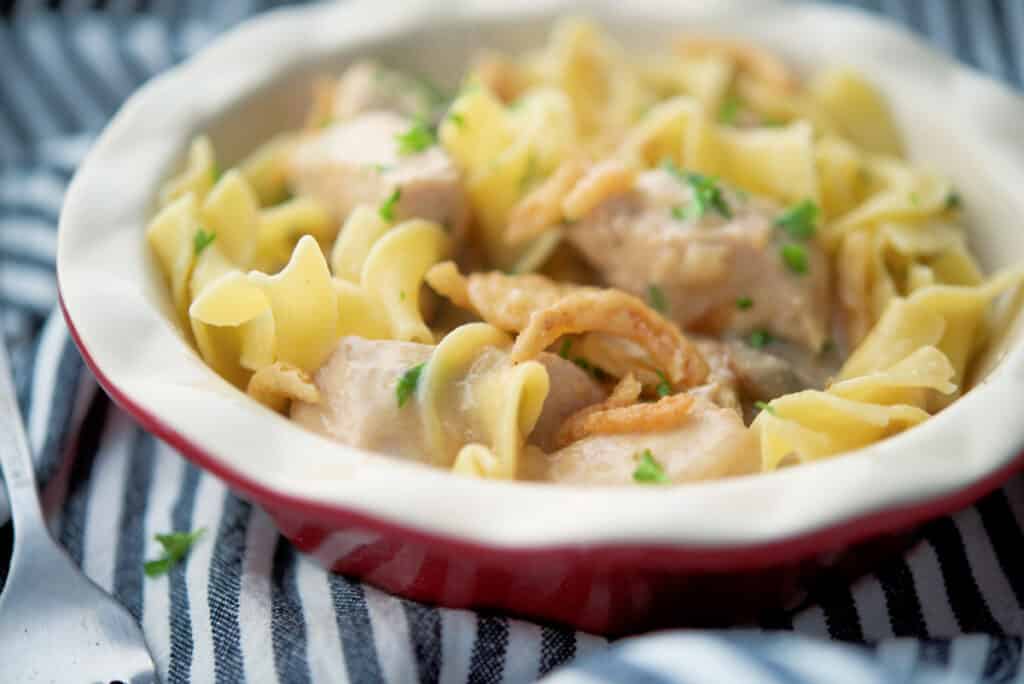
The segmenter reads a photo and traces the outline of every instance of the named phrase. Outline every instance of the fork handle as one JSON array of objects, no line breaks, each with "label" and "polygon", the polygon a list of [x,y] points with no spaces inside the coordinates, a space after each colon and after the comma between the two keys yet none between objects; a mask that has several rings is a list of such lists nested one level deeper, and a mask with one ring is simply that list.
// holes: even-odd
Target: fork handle
[{"label": "fork handle", "polygon": [[16,530],[15,541],[34,536],[35,528],[46,529],[37,491],[33,464],[11,374],[7,347],[0,333],[0,468],[5,478],[12,518]]}]

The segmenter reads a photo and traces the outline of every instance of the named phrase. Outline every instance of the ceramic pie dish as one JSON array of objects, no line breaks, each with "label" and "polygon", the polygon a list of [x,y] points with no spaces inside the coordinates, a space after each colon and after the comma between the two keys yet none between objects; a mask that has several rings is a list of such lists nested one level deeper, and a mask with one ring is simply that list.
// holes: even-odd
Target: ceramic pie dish
[{"label": "ceramic pie dish", "polygon": [[834,62],[856,67],[881,87],[905,133],[910,157],[950,176],[964,197],[973,250],[988,271],[1024,260],[1024,236],[1017,228],[1024,184],[1024,101],[1006,88],[929,50],[903,30],[847,9],[773,2],[647,0],[630,3],[532,0],[513,4],[473,1],[439,5],[426,0],[397,6],[358,2],[277,11],[247,22],[187,62],[146,85],[125,104],[83,163],[68,192],[59,230],[58,274],[62,308],[84,358],[108,393],[140,423],[271,514],[284,535],[327,566],[403,596],[454,607],[492,608],[614,635],[667,624],[728,623],[789,601],[824,564],[855,570],[919,522],[966,505],[1005,480],[1023,464],[1024,426],[1011,409],[1024,388],[1024,348],[1012,335],[1003,358],[987,379],[946,410],[919,427],[865,449],[821,462],[767,474],[668,488],[593,488],[474,480],[332,443],[251,401],[204,364],[174,322],[171,305],[142,233],[161,182],[179,163],[192,137],[205,131],[228,160],[236,159],[262,139],[301,120],[311,77],[369,54],[448,83],[479,47],[519,50],[539,44],[553,19],[568,12],[593,16],[629,47],[662,40],[678,30],[725,34],[759,42],[801,66]]}]

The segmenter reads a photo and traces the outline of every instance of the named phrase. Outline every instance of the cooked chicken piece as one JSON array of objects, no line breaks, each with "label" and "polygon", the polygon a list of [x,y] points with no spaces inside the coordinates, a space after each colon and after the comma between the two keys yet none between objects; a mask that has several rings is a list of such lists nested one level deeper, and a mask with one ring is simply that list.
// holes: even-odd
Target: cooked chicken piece
[{"label": "cooked chicken piece", "polygon": [[[357,337],[345,337],[329,359],[315,374],[314,381],[321,397],[318,404],[292,402],[291,419],[314,431],[347,445],[430,463],[419,412],[412,400],[399,408],[395,389],[401,376],[411,368],[428,360],[433,350],[430,345],[396,341],[373,341]],[[541,415],[528,441],[544,448],[553,448],[554,436],[565,418],[587,405],[602,401],[606,395],[599,385],[573,363],[552,354],[543,354],[537,359],[549,372],[550,388]]]},{"label": "cooked chicken piece", "polygon": [[[662,294],[668,315],[685,329],[716,335],[729,331],[745,333],[762,329],[814,349],[819,349],[826,339],[830,282],[827,257],[814,240],[797,241],[773,225],[779,210],[768,202],[725,191],[720,194],[732,218],[725,217],[711,205],[699,219],[682,218],[695,196],[692,188],[673,173],[660,169],[642,173],[631,190],[605,201],[566,228],[566,237],[612,286],[646,297],[653,285]],[[782,257],[783,246],[792,243],[805,254],[805,273],[800,273]],[[744,309],[736,303],[741,300],[750,304]]]},{"label": "cooked chicken piece", "polygon": [[395,220],[421,218],[434,221],[448,228],[457,236],[463,235],[469,220],[469,209],[457,169],[446,153],[436,144],[419,151],[403,150],[399,139],[416,125],[413,121],[393,113],[374,112],[307,134],[297,144],[289,163],[289,181],[296,194],[309,195],[327,207],[338,220],[343,220],[359,204],[388,205]]},{"label": "cooked chicken piece", "polygon": [[350,119],[364,113],[375,111],[387,111],[409,117],[420,117],[429,118],[437,104],[438,96],[429,85],[420,80],[396,70],[390,69],[372,61],[359,61],[348,67],[338,80],[333,94],[332,113],[334,118],[340,120]]},{"label": "cooked chicken piece", "polygon": [[756,413],[755,402],[767,402],[784,395],[808,389],[825,389],[830,378],[838,372],[838,357],[833,354],[818,354],[795,344],[779,341],[772,344],[769,351],[752,348],[742,340],[733,339],[723,340],[695,337],[693,341],[709,365],[710,371],[707,384],[693,390],[717,404],[743,410],[748,420],[752,420]]},{"label": "cooked chicken piece", "polygon": [[620,434],[600,434],[583,438],[548,456],[531,450],[521,470],[522,479],[585,485],[632,485],[640,454],[648,449],[671,483],[682,483],[756,472],[759,458],[754,435],[745,427],[738,413],[731,409],[719,407],[700,397],[695,397],[694,405],[687,420],[679,427],[667,431]]},{"label": "cooked chicken piece", "polygon": [[540,417],[529,437],[528,442],[537,446],[547,452],[555,449],[556,435],[560,427],[569,416],[586,407],[599,403],[605,399],[605,392],[592,376],[574,363],[554,354],[543,353],[536,359],[548,370],[550,385],[549,394],[546,400]]}]

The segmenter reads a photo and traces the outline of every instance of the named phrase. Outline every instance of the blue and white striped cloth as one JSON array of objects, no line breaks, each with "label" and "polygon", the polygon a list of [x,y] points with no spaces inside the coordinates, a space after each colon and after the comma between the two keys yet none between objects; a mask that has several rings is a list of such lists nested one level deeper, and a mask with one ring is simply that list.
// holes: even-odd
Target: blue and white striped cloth
[{"label": "blue and white striped cloth", "polygon": [[[66,185],[92,139],[123,98],[150,76],[183,59],[223,28],[256,11],[282,3],[271,0],[0,0],[0,91],[0,323],[7,340],[54,533],[95,581],[115,594],[143,624],[164,681],[336,682],[527,682],[554,670],[550,682],[865,681],[1024,681],[1020,638],[1024,631],[1024,478],[1019,477],[966,511],[925,525],[915,548],[850,586],[840,577],[825,577],[793,611],[766,616],[756,628],[737,632],[665,634],[607,645],[601,638],[494,616],[439,609],[392,597],[345,578],[329,575],[278,537],[265,513],[241,500],[139,428],[98,391],[56,314],[53,269],[56,223]],[[940,47],[1010,83],[1024,83],[1024,0],[865,0],[857,4],[905,23]],[[143,560],[159,555],[153,533],[204,527],[209,531],[185,562],[164,578],[146,579]],[[10,527],[0,532],[0,576],[10,540]],[[0,498],[0,520],[6,520],[6,502]],[[844,647],[829,639],[867,645]]]}]

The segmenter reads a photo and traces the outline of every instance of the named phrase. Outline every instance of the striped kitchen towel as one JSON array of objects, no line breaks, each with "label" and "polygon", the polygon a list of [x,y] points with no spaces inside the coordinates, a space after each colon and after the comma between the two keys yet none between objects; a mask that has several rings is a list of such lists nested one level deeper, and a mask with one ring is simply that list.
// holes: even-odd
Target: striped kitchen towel
[{"label": "striped kitchen towel", "polygon": [[[320,569],[279,537],[267,517],[142,430],[98,392],[53,308],[55,231],[64,189],[92,139],[122,100],[145,79],[186,57],[229,24],[280,3],[270,0],[66,0],[0,0],[0,146],[0,323],[11,351],[17,386],[55,535],[96,582],[116,595],[142,623],[165,681],[527,682],[557,669],[550,681],[936,681],[1022,681],[1020,635],[1024,630],[1024,480],[1019,477],[966,511],[925,525],[914,548],[853,585],[828,577],[793,611],[768,617],[758,631],[665,634],[608,645],[600,638],[497,616],[439,609],[396,598]],[[1020,85],[1024,79],[1024,0],[864,0],[857,5],[893,16],[944,49],[998,77]],[[187,560],[163,578],[147,579],[142,562],[159,555],[154,532],[207,529]],[[0,530],[0,560],[7,557],[10,527]],[[0,522],[7,517],[6,500],[0,497]]]}]

